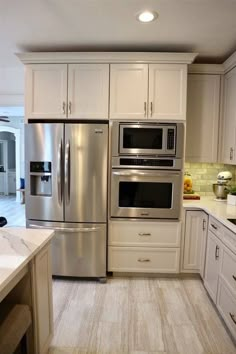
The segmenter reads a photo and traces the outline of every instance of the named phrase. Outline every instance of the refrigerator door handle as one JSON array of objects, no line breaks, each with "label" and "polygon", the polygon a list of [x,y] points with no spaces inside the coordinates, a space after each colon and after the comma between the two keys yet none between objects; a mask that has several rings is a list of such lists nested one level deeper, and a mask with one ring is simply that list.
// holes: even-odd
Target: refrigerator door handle
[{"label": "refrigerator door handle", "polygon": [[65,153],[65,167],[65,196],[66,204],[69,204],[70,200],[70,141],[68,140],[66,144]]},{"label": "refrigerator door handle", "polygon": [[62,163],[62,141],[60,141],[58,148],[58,154],[57,159],[58,157],[57,166],[57,181],[58,193],[58,197],[59,205],[63,204],[62,203],[62,173],[61,169]]},{"label": "refrigerator door handle", "polygon": [[49,226],[51,227],[45,226],[44,226],[33,224],[29,224],[29,227],[41,229],[48,229],[56,231],[74,232],[95,232],[100,230],[100,227],[82,228],[71,228],[55,227]]}]

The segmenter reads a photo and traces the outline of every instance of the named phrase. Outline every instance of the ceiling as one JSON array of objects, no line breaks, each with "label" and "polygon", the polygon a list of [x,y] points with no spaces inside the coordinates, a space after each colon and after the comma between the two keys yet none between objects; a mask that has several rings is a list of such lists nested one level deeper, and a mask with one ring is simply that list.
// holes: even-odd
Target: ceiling
[{"label": "ceiling", "polygon": [[[236,48],[236,0],[32,0],[0,0],[0,66],[10,66],[21,65],[13,53],[28,51],[158,51],[199,52],[197,62],[214,63],[222,63]],[[139,23],[135,17],[139,10],[149,9],[157,11],[159,15],[157,21],[147,24]]]}]

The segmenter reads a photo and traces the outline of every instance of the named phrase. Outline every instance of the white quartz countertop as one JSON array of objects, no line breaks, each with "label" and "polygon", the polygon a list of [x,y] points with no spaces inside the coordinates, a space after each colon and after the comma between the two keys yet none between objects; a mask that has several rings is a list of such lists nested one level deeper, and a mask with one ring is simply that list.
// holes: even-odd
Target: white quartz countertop
[{"label": "white quartz countertop", "polygon": [[43,230],[20,228],[1,228],[0,231],[0,294],[8,284],[39,251],[50,241],[53,236],[54,230]]},{"label": "white quartz countertop", "polygon": [[184,200],[183,203],[183,207],[186,209],[199,209],[203,210],[208,214],[212,216],[218,220],[229,229],[235,233],[236,233],[236,225],[235,225],[226,219],[233,218],[231,219],[236,218],[236,206],[229,205],[228,206],[227,201],[218,201],[214,200],[214,197],[201,197],[201,199],[199,200]]}]

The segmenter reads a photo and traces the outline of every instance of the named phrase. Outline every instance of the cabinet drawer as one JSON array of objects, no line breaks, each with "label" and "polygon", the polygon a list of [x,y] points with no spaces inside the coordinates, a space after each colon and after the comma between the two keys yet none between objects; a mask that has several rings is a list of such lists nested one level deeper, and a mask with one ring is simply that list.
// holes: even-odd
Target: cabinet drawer
[{"label": "cabinet drawer", "polygon": [[223,235],[223,230],[224,228],[222,224],[212,217],[210,216],[209,220],[208,229],[212,231],[215,235],[221,239]]},{"label": "cabinet drawer", "polygon": [[180,248],[158,248],[118,247],[111,247],[111,245],[108,249],[108,271],[127,272],[136,272],[159,273],[178,273],[179,271]]},{"label": "cabinet drawer", "polygon": [[236,235],[231,231],[226,228],[224,228],[223,237],[223,241],[230,249],[230,250],[236,254]]},{"label": "cabinet drawer", "polygon": [[217,305],[218,309],[226,323],[234,338],[236,339],[236,300],[234,296],[232,294],[229,289],[221,278],[219,278],[219,283],[218,294]]},{"label": "cabinet drawer", "polygon": [[222,255],[222,260],[220,270],[220,274],[224,279],[227,283],[231,290],[232,291],[236,293],[236,257],[228,248],[224,247],[223,246]]},{"label": "cabinet drawer", "polygon": [[149,247],[153,246],[160,247],[180,247],[181,223],[179,222],[143,222],[117,221],[112,221],[109,225],[109,245],[116,246],[145,246]]}]

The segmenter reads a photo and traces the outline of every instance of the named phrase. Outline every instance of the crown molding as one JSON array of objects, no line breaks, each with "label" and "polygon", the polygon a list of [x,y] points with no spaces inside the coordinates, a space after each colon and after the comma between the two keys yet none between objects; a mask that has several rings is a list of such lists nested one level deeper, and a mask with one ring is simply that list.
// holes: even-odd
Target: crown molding
[{"label": "crown molding", "polygon": [[223,76],[225,69],[224,71],[224,66],[221,64],[192,64],[188,66],[188,73],[191,74],[222,74]]},{"label": "crown molding", "polygon": [[197,55],[197,53],[191,53],[149,52],[31,52],[29,53],[16,53],[16,55],[20,60],[23,64],[54,63],[170,63],[189,64],[193,62]]},{"label": "crown molding", "polygon": [[236,52],[234,52],[223,64],[225,72],[226,73],[232,69],[236,66]]}]

